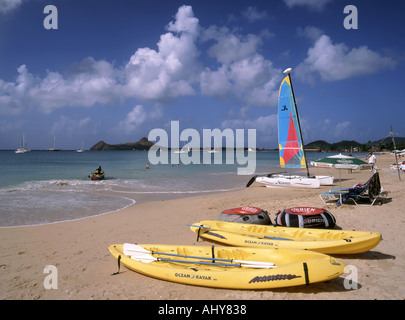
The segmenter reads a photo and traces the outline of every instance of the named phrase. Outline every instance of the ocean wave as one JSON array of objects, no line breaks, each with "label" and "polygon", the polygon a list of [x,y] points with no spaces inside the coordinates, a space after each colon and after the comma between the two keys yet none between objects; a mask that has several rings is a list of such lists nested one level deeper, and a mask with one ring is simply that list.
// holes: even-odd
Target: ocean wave
[{"label": "ocean wave", "polygon": [[200,179],[198,184],[194,179],[192,182],[184,180],[175,182],[171,180],[161,180],[159,184],[155,181],[146,180],[122,179],[112,179],[108,180],[96,181],[74,180],[53,180],[31,181],[14,186],[0,188],[0,194],[21,192],[34,191],[77,192],[98,192],[105,191],[140,194],[169,193],[167,194],[186,193],[198,193],[221,192],[231,191],[240,189],[243,186],[227,187],[222,184],[218,185],[212,185]]},{"label": "ocean wave", "polygon": [[15,185],[0,188],[0,228],[9,227],[42,225],[77,220],[107,214],[121,210],[135,204],[137,199],[142,202],[146,195],[148,199],[165,194],[164,197],[175,198],[184,195],[193,195],[240,190],[244,185],[222,179],[195,178],[196,176],[176,179],[163,178],[159,179],[109,179],[100,181],[57,179],[52,180],[30,181]]},{"label": "ocean wave", "polygon": [[135,191],[115,190],[110,190],[113,192],[131,194],[195,194],[206,193],[225,192],[234,191],[242,189],[244,187],[237,187],[233,188],[212,189],[206,190],[208,189],[200,190],[171,190],[165,191],[161,190],[149,191]]},{"label": "ocean wave", "polygon": [[0,188],[0,193],[24,192],[29,191],[69,191],[77,192],[94,191],[108,191],[110,188],[109,184],[104,181],[97,181],[75,180],[42,180],[40,181],[30,181],[22,183],[18,185]]},{"label": "ocean wave", "polygon": [[73,197],[71,193],[61,192],[48,192],[28,191],[15,194],[4,194],[0,195],[0,228],[4,228],[41,225],[72,221],[108,214],[122,210],[135,204],[136,200],[120,195],[111,195],[88,193],[77,193]]}]

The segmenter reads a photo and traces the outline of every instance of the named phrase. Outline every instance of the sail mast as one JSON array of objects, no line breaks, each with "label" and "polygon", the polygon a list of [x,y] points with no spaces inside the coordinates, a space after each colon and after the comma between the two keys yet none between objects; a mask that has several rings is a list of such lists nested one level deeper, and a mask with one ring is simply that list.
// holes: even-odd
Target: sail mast
[{"label": "sail mast", "polygon": [[305,164],[307,172],[307,176],[309,177],[310,176],[308,167],[307,162],[306,154],[305,153],[304,142],[302,134],[299,116],[297,105],[293,88],[293,86],[291,78],[290,73],[292,70],[292,68],[288,68],[282,72],[288,74],[289,79],[291,87],[292,94],[293,98],[295,111],[296,111],[298,124],[300,135],[301,136],[303,152],[305,160]]}]

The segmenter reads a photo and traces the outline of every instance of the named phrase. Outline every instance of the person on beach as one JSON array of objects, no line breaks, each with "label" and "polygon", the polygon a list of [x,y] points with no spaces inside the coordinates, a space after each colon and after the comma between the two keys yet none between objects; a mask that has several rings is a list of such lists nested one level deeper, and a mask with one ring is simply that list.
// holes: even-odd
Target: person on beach
[{"label": "person on beach", "polygon": [[372,153],[374,152],[370,152],[366,159],[368,159],[368,163],[372,165],[372,167],[370,171],[374,170],[374,167],[376,167],[376,156]]},{"label": "person on beach", "polygon": [[145,169],[149,169],[149,164],[147,163],[145,167]]}]

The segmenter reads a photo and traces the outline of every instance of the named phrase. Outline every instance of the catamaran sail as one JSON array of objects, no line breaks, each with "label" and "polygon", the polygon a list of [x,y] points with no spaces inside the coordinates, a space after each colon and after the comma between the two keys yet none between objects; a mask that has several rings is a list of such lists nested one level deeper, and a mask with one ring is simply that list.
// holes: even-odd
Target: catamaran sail
[{"label": "catamaran sail", "polygon": [[294,103],[291,84],[291,83],[288,75],[283,80],[280,86],[279,94],[278,117],[278,130],[279,144],[280,166],[283,168],[306,168],[306,164],[305,155],[303,149],[303,144],[299,127],[299,121]]},{"label": "catamaran sail", "polygon": [[283,72],[288,74],[282,81],[280,86],[279,93],[278,118],[278,132],[279,146],[280,166],[283,168],[307,168],[307,176],[292,175],[272,174],[262,177],[257,177],[254,181],[270,186],[291,186],[298,187],[319,188],[320,184],[329,185],[333,183],[333,177],[325,176],[310,177],[309,173],[300,126],[290,74],[292,69],[288,68]]}]

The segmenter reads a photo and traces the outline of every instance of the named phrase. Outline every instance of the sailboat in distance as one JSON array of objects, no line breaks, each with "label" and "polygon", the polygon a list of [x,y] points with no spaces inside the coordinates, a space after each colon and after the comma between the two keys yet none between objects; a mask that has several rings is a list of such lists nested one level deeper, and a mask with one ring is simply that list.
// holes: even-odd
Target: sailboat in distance
[{"label": "sailboat in distance", "polygon": [[80,153],[85,152],[83,141],[82,140],[82,144],[81,148],[76,150],[76,152]]},{"label": "sailboat in distance", "polygon": [[190,147],[186,147],[184,146],[179,150],[175,150],[174,153],[177,154],[185,154],[191,152],[191,148]]},{"label": "sailboat in distance", "polygon": [[217,141],[215,137],[214,140],[214,149],[210,149],[206,152],[211,153],[216,153],[220,151],[218,145],[217,146]]},{"label": "sailboat in distance", "polygon": [[49,148],[48,151],[60,151],[60,149],[57,149],[56,146],[56,138],[54,135],[54,147],[53,148]]},{"label": "sailboat in distance", "polygon": [[278,135],[280,163],[281,168],[299,168],[306,169],[306,176],[281,174],[271,174],[261,177],[256,177],[255,181],[269,186],[290,186],[295,187],[318,188],[322,185],[329,185],[333,184],[333,177],[329,176],[311,176],[309,172],[304,148],[298,112],[290,74],[293,69],[289,68],[284,71],[287,75],[282,81],[279,90],[278,113]]},{"label": "sailboat in distance", "polygon": [[15,153],[19,154],[20,153],[25,153],[30,151],[30,150],[26,148],[26,144],[24,135],[22,135],[21,146],[21,147],[15,150]]}]

